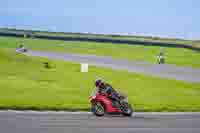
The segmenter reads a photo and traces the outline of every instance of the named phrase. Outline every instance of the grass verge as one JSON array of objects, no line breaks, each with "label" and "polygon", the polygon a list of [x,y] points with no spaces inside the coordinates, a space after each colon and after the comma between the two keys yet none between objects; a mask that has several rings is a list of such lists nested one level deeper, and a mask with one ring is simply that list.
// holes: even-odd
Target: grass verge
[{"label": "grass verge", "polygon": [[[199,103],[200,99],[200,84],[196,84],[184,83],[184,82],[142,75],[141,74],[129,73],[126,71],[114,71],[110,69],[101,68],[90,66],[88,73],[80,73],[80,65],[66,62],[49,60],[44,58],[32,57],[28,57],[14,52],[13,49],[0,48],[0,55],[0,109],[10,109],[25,110],[29,109],[36,110],[57,110],[80,111],[88,111],[90,105],[88,101],[88,97],[93,89],[94,87],[94,80],[98,77],[102,77],[114,86],[114,87],[128,95],[130,103],[133,105],[136,111],[200,111],[200,107]],[[50,62],[52,68],[48,69],[44,67],[44,62]]]},{"label": "grass verge", "polygon": [[[74,42],[54,41],[50,40],[34,39],[27,39],[8,37],[0,37],[0,48],[16,48],[22,41],[24,42],[26,47],[34,50],[51,51],[65,52],[74,53],[87,54],[91,54],[103,56],[110,56],[114,58],[120,59],[124,59],[141,61],[145,61],[154,63],[158,63],[156,58],[160,50],[160,47],[156,46],[144,46],[134,45],[120,44],[100,43],[78,42]],[[169,64],[175,64],[179,66],[188,66],[200,68],[200,52],[190,50],[181,48],[165,48],[166,59],[166,63]]]}]

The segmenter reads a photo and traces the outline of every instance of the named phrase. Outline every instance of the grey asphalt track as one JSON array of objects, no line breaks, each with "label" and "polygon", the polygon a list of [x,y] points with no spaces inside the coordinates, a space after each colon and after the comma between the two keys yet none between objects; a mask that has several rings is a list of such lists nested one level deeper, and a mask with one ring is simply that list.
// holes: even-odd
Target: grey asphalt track
[{"label": "grey asphalt track", "polygon": [[33,51],[29,51],[25,54],[35,56],[46,57],[52,59],[58,59],[66,61],[74,62],[79,63],[87,63],[90,65],[98,66],[102,67],[106,67],[118,70],[126,70],[130,72],[133,72],[146,74],[161,77],[172,79],[186,81],[184,82],[196,83],[200,83],[200,69],[189,67],[182,67],[174,65],[165,64],[159,65],[161,64],[153,64],[145,62],[132,61],[124,60],[114,59],[110,57],[101,56],[89,55],[74,54],[64,53],[53,52]]},{"label": "grey asphalt track", "polygon": [[136,113],[133,117],[129,118],[120,116],[114,116],[96,117],[89,113],[58,113],[54,112],[48,113],[43,113],[37,112],[39,113],[28,112],[30,113],[22,112],[4,111],[0,111],[0,132],[3,133],[130,133],[134,132],[139,133],[200,133],[200,113],[196,114],[165,114]]}]

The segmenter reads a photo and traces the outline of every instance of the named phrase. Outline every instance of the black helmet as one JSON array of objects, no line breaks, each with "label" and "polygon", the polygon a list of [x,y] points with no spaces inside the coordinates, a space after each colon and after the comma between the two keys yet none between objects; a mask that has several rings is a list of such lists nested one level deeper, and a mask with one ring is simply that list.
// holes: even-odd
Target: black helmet
[{"label": "black helmet", "polygon": [[101,79],[97,79],[95,82],[95,86],[98,87],[100,86],[103,81]]}]

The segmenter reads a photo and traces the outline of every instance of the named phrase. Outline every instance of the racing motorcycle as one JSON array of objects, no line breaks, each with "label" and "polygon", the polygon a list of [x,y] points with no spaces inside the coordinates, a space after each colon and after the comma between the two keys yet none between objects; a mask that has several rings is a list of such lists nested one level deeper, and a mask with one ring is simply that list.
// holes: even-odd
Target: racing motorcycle
[{"label": "racing motorcycle", "polygon": [[99,93],[95,90],[95,92],[94,90],[89,98],[89,102],[91,103],[91,111],[94,115],[99,116],[104,116],[104,114],[121,114],[125,116],[131,117],[133,112],[133,108],[132,107],[128,102],[128,98],[126,96],[119,94],[119,98],[120,100],[119,104],[118,102],[114,104],[110,98],[105,94]]}]

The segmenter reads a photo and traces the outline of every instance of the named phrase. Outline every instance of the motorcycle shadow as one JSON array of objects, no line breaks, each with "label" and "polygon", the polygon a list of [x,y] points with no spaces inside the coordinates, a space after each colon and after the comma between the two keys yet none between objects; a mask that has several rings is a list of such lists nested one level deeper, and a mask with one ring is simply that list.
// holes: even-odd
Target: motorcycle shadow
[{"label": "motorcycle shadow", "polygon": [[100,117],[97,118],[113,118],[128,119],[143,120],[151,120],[149,121],[154,120],[158,119],[159,118],[152,116],[143,116],[134,114],[131,116],[130,117],[122,115],[123,114],[105,114],[104,116]]}]

